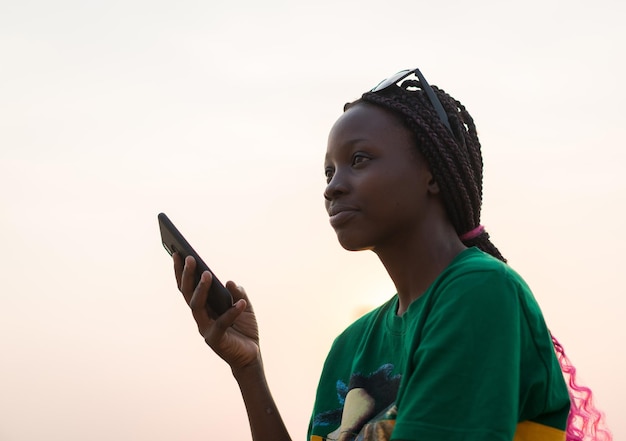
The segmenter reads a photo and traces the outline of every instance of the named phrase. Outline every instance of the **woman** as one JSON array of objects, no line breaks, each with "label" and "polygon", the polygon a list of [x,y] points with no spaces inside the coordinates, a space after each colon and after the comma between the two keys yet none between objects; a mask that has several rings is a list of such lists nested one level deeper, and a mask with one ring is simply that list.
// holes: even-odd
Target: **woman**
[{"label": "woman", "polygon": [[[523,280],[507,264],[480,223],[482,196],[482,162],[480,146],[472,118],[460,103],[436,87],[430,87],[418,69],[400,72],[349,104],[330,132],[325,162],[327,185],[324,195],[331,223],[343,248],[350,250],[370,250],[376,253],[395,284],[397,292],[388,302],[353,323],[334,342],[323,369],[309,429],[309,440],[564,440],[571,402],[551,337],[537,303]],[[189,257],[184,263],[175,255],[176,280],[208,345],[231,366],[245,402],[254,440],[290,440],[265,380],[254,313],[243,289],[230,282],[226,285],[236,300],[233,308],[214,320],[204,308],[212,276],[203,273],[200,283],[194,287],[195,262]],[[572,423],[569,438],[576,439]]]}]

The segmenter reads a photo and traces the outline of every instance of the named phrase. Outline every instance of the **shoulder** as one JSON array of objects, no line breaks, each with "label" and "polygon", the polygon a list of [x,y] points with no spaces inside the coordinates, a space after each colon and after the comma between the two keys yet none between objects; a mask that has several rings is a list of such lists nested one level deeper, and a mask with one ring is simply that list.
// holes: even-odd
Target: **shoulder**
[{"label": "shoulder", "polygon": [[485,278],[501,278],[508,279],[512,281],[524,283],[523,279],[511,266],[492,256],[476,248],[469,248],[458,255],[442,274],[443,278],[450,279],[450,278],[461,277],[469,278],[474,277],[478,279]]},{"label": "shoulder", "polygon": [[442,273],[437,279],[431,288],[434,293],[455,293],[459,295],[470,292],[488,297],[492,295],[500,294],[504,291],[520,294],[530,294],[530,289],[522,277],[512,268],[507,264],[475,248],[470,248],[459,255]]},{"label": "shoulder", "polygon": [[459,318],[466,316],[468,320],[481,320],[488,316],[490,321],[519,319],[526,309],[539,309],[531,291],[522,277],[507,264],[475,248],[471,248],[460,254],[440,275],[425,294],[423,312],[430,314],[437,312],[447,315],[454,312],[454,317]]}]

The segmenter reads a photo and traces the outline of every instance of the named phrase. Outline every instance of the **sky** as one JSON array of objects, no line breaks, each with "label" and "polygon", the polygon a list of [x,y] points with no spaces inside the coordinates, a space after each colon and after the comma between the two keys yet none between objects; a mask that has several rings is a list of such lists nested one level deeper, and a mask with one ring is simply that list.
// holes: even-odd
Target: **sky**
[{"label": "sky", "polygon": [[419,67],[430,82],[444,89],[465,104],[478,126],[485,162],[483,222],[496,245],[531,286],[550,327],[576,366],[581,380],[594,390],[597,405],[604,410],[616,440],[626,437],[623,409],[624,264],[626,206],[625,50],[624,3],[616,0],[497,2],[493,0],[433,2],[293,1],[174,2],[133,0],[100,2],[30,0],[0,3],[0,221],[4,250],[0,258],[0,441],[250,439],[244,408],[228,367],[206,347],[174,282],[172,265],[159,240],[157,214],[165,211],[222,281],[233,280],[245,287],[258,314],[264,363],[274,396],[294,439],[304,439],[319,373],[332,339],[356,317],[393,295],[394,287],[374,254],[346,252],[338,245],[323,206],[323,159],[328,131],[347,103],[400,69]]}]

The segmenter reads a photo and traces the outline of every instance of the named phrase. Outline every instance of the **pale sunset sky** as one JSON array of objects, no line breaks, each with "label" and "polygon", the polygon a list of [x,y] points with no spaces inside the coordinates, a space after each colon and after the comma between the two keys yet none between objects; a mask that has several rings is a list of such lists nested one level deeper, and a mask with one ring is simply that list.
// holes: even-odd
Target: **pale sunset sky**
[{"label": "pale sunset sky", "polygon": [[474,117],[481,137],[485,165],[483,222],[496,245],[531,286],[552,329],[579,370],[580,379],[594,391],[617,441],[626,438],[624,411],[624,258],[626,218],[625,3],[617,0],[575,1],[323,1],[68,1],[24,0],[0,4],[0,230],[3,234],[0,279],[0,441],[250,440],[244,408],[228,367],[206,347],[175,285],[171,263],[158,238],[157,213],[165,211],[223,281],[231,279],[246,287],[259,318],[264,360],[274,395],[294,439],[304,440],[320,369],[333,338],[359,314],[393,296],[394,287],[373,253],[348,253],[338,245],[323,206],[323,163],[327,134],[345,104],[400,69],[419,67],[428,80],[460,100]]}]

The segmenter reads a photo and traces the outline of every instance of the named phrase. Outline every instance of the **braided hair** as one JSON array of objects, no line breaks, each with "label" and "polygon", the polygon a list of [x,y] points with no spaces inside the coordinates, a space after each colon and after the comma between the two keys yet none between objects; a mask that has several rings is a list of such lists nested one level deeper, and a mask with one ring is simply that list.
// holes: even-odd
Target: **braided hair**
[{"label": "braided hair", "polygon": [[[345,106],[344,110],[360,102],[374,104],[395,114],[414,135],[418,149],[427,162],[440,189],[443,203],[447,214],[462,242],[468,247],[475,246],[506,263],[506,260],[490,240],[488,234],[480,224],[480,215],[482,203],[482,189],[483,167],[481,147],[473,119],[461,103],[436,86],[430,86],[439,100],[448,118],[450,129],[446,126],[432,104],[419,81],[405,78],[400,85],[394,84],[377,91],[364,93],[360,99]],[[577,384],[575,370],[557,339],[551,336],[556,354],[567,382],[571,401],[571,407],[566,430],[566,441],[585,441],[590,440],[609,441],[613,438],[605,424],[604,414],[593,405],[591,389]]]},{"label": "braided hair", "polygon": [[[427,162],[440,189],[445,210],[457,233],[466,246],[475,246],[506,263],[506,260],[489,239],[489,235],[480,225],[480,215],[482,203],[482,191],[483,165],[480,145],[474,121],[463,105],[438,87],[432,86],[448,117],[452,132],[444,125],[418,81],[407,79],[399,86],[393,85],[377,92],[367,92],[357,101],[370,103],[384,108],[396,115],[414,135],[418,149]],[[346,109],[356,103],[346,104]],[[466,233],[475,231],[475,235]]]}]

